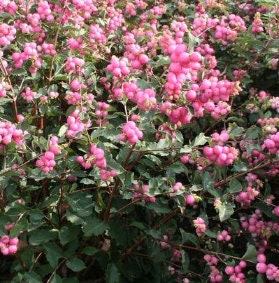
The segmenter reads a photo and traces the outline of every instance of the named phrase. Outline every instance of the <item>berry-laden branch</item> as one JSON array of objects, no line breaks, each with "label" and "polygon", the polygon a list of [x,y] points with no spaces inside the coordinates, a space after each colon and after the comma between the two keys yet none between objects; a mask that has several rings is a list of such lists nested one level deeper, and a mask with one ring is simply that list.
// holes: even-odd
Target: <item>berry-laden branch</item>
[{"label": "berry-laden branch", "polygon": [[233,175],[229,176],[223,180],[220,181],[215,183],[215,187],[220,187],[227,184],[228,183],[233,179],[234,179],[247,175],[249,173],[256,171],[260,169],[262,169],[271,165],[275,165],[279,164],[279,160],[270,160],[268,161],[258,165],[253,168],[247,170],[243,172],[237,173]]},{"label": "berry-laden branch", "polygon": [[[121,183],[120,179],[118,178],[116,181],[109,198],[104,215],[104,220],[103,220],[106,224],[109,220],[110,214],[110,211],[113,199],[115,195],[118,190]],[[130,158],[132,154],[136,144],[133,144],[130,149],[124,162],[123,163],[123,168],[125,169],[128,164]]]},{"label": "berry-laden branch", "polygon": [[[158,230],[159,229],[161,225],[166,223],[171,219],[177,215],[177,213],[181,210],[178,208],[177,207],[174,211],[167,215],[160,221],[154,225],[152,229],[154,230]],[[145,238],[144,236],[143,238],[139,239],[134,245],[125,251],[121,257],[121,261],[124,261],[129,255],[133,253],[134,250],[140,246],[143,242]]]}]

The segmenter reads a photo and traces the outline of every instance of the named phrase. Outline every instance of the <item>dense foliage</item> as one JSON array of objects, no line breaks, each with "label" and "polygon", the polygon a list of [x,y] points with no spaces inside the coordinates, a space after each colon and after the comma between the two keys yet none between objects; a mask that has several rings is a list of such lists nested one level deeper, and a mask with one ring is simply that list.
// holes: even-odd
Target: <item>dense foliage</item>
[{"label": "dense foliage", "polygon": [[0,5],[0,149],[1,171],[0,226],[1,282],[45,282],[49,283],[84,282],[254,282],[279,281],[278,253],[279,215],[278,173],[279,169],[279,99],[278,70],[279,50],[279,6],[277,0],[250,1],[210,0],[191,1],[95,0],[1,0]]}]

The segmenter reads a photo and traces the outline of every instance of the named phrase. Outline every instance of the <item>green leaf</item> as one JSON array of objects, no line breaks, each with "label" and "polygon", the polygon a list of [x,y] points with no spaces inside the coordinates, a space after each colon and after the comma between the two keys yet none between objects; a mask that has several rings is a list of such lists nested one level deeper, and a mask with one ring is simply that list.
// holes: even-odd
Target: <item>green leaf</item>
[{"label": "green leaf", "polygon": [[159,60],[151,62],[149,64],[156,68],[157,67],[166,66],[164,65],[168,65],[172,62],[171,61],[169,56],[161,56],[159,57],[158,55],[159,59]]},{"label": "green leaf", "polygon": [[171,178],[175,177],[176,174],[180,174],[183,173],[187,174],[188,172],[188,170],[186,166],[179,161],[176,162],[167,167],[166,177]]},{"label": "green leaf", "polygon": [[229,132],[231,133],[229,133],[231,137],[237,137],[242,136],[244,132],[244,128],[240,127],[238,127],[234,128],[234,129]]},{"label": "green leaf", "polygon": [[251,127],[246,130],[245,139],[255,139],[259,137],[260,133],[260,131],[261,131],[259,127],[253,126]]},{"label": "green leaf", "polygon": [[162,236],[160,231],[152,229],[149,230],[148,231],[147,229],[146,234],[152,236],[154,238],[158,238],[156,239],[161,238],[161,236]]},{"label": "green leaf", "polygon": [[228,203],[224,204],[220,204],[218,207],[220,221],[222,222],[226,220],[234,213],[234,209],[235,205],[231,203]]},{"label": "green leaf", "polygon": [[109,283],[118,283],[120,278],[120,275],[116,266],[114,263],[110,263],[107,267],[106,272],[106,282]]},{"label": "green leaf", "polygon": [[194,51],[194,47],[200,42],[199,38],[195,36],[189,31],[187,34],[188,36],[188,52],[192,52]]},{"label": "green leaf", "polygon": [[67,131],[68,129],[69,128],[65,125],[61,126],[61,128],[59,130],[58,135],[59,137],[63,137]]},{"label": "green leaf", "polygon": [[79,225],[83,223],[83,219],[82,218],[78,216],[70,210],[67,210],[66,213],[66,217],[68,221],[75,225]]},{"label": "green leaf", "polygon": [[95,180],[93,179],[88,178],[85,178],[81,179],[80,183],[85,184],[83,185],[88,185],[95,184]]},{"label": "green leaf", "polygon": [[247,260],[251,261],[255,263],[257,262],[257,250],[254,245],[249,244],[245,253],[242,258],[243,260]]},{"label": "green leaf", "polygon": [[266,216],[271,217],[273,216],[272,209],[272,207],[264,202],[257,202],[253,204],[253,207],[260,209],[260,211],[266,215]]},{"label": "green leaf", "polygon": [[62,279],[62,283],[80,283],[80,281],[75,277],[71,277],[69,278],[64,278]]},{"label": "green leaf", "polygon": [[93,235],[97,236],[103,233],[104,231],[108,229],[108,225],[102,222],[97,218],[87,218],[82,228],[85,236],[88,237],[89,237]]},{"label": "green leaf", "polygon": [[25,264],[25,265],[27,268],[31,266],[33,264],[34,256],[34,251],[31,249],[27,249],[29,248],[25,249],[21,252],[21,258]]},{"label": "green leaf", "polygon": [[208,139],[205,135],[204,133],[200,133],[195,139],[193,143],[194,146],[198,146],[203,145],[206,143],[207,143],[207,139]]},{"label": "green leaf", "polygon": [[189,189],[190,192],[196,192],[204,190],[202,189],[204,188],[198,185],[194,185],[196,184],[192,185]]},{"label": "green leaf", "polygon": [[176,131],[174,132],[175,136],[176,145],[183,145],[184,141],[183,135],[180,131]]},{"label": "green leaf", "polygon": [[207,191],[212,195],[217,198],[220,198],[220,192],[214,188],[214,180],[209,172],[206,171],[202,176],[202,180],[203,188]]},{"label": "green leaf", "polygon": [[51,267],[54,268],[58,265],[58,260],[63,257],[63,253],[61,247],[54,243],[47,243],[43,245],[45,246],[44,247],[46,252],[46,257]]},{"label": "green leaf", "polygon": [[68,226],[64,226],[60,229],[59,234],[60,243],[63,245],[64,245],[76,239],[78,233],[78,229],[77,227],[72,225],[69,222]]},{"label": "green leaf", "polygon": [[188,254],[188,253],[183,250],[181,250],[182,260],[182,274],[186,274],[188,272],[189,268],[190,260]]},{"label": "green leaf", "polygon": [[11,237],[15,237],[19,235],[20,231],[24,231],[28,226],[27,219],[23,218],[15,224],[15,226],[11,229],[10,234]]},{"label": "green leaf", "polygon": [[264,283],[265,282],[261,273],[260,275],[258,272],[257,277],[257,283]]},{"label": "green leaf", "polygon": [[8,98],[4,98],[2,96],[0,100],[0,105],[4,105],[8,103],[12,102],[12,100]]},{"label": "green leaf", "polygon": [[205,236],[206,235],[211,238],[215,238],[216,240],[217,234],[217,233],[211,230],[207,229],[205,232]]},{"label": "green leaf", "polygon": [[229,192],[232,193],[236,193],[242,191],[242,186],[241,182],[236,179],[232,179],[229,184]]},{"label": "green leaf", "polygon": [[[165,149],[169,148],[171,144],[169,139],[165,138],[166,139],[160,139],[159,141],[156,145],[155,149],[161,150],[159,149]],[[149,148],[152,149],[152,148],[153,147]]]},{"label": "green leaf", "polygon": [[137,86],[142,89],[143,89],[143,90],[148,88],[152,88],[152,85],[148,82],[142,79],[138,79],[137,82]]},{"label": "green leaf", "polygon": [[134,221],[132,222],[131,222],[130,226],[136,227],[137,228],[141,230],[145,230],[146,228],[146,227],[142,222]]},{"label": "green leaf", "polygon": [[125,170],[121,165],[120,163],[115,161],[112,156],[112,155],[107,153],[106,155],[106,159],[108,168],[112,170],[112,169],[116,171],[118,176],[120,174],[121,174],[125,172]]},{"label": "green leaf", "polygon": [[151,160],[155,165],[160,166],[162,163],[161,159],[156,156],[151,154],[147,154],[145,157]]},{"label": "green leaf", "polygon": [[198,241],[198,237],[195,235],[191,233],[186,232],[182,229],[179,229],[182,237],[182,241],[185,243],[191,243],[195,245],[197,247],[199,246]]},{"label": "green leaf", "polygon": [[146,206],[148,209],[151,209],[155,211],[156,213],[161,214],[166,214],[171,212],[171,209],[167,206],[162,205],[164,204],[158,203],[157,201],[154,203],[147,203]]},{"label": "green leaf", "polygon": [[99,251],[97,248],[89,246],[90,247],[85,247],[82,252],[83,253],[89,256],[91,256],[95,254]]},{"label": "green leaf", "polygon": [[42,279],[41,278],[38,274],[33,271],[29,272],[28,272],[24,274],[24,279],[28,281],[25,281],[23,282],[42,283]]},{"label": "green leaf", "polygon": [[93,212],[93,206],[92,195],[86,193],[80,192],[70,195],[67,196],[67,199],[73,211],[77,213],[77,215],[81,217],[85,217],[90,216]]},{"label": "green leaf", "polygon": [[50,240],[54,239],[56,235],[55,235],[54,231],[50,231],[46,229],[37,229],[37,230],[30,232],[30,234],[29,243],[32,245],[39,245],[43,243],[49,242]]},{"label": "green leaf", "polygon": [[55,273],[51,280],[50,279],[50,283],[62,283],[62,279],[59,275]]},{"label": "green leaf", "polygon": [[71,270],[75,272],[78,272],[86,268],[85,264],[84,263],[81,259],[75,257],[66,261],[66,266]]},{"label": "green leaf", "polygon": [[186,145],[182,147],[180,151],[180,153],[184,154],[187,153],[191,153],[192,152],[192,148],[188,145]]},{"label": "green leaf", "polygon": [[29,214],[30,220],[30,221],[33,225],[37,225],[42,223],[42,219],[43,219],[45,215],[40,210],[36,209],[32,210],[31,210]]},{"label": "green leaf", "polygon": [[236,161],[235,160],[234,165],[233,167],[234,171],[239,172],[244,172],[248,170],[247,165],[247,164],[241,161]]}]

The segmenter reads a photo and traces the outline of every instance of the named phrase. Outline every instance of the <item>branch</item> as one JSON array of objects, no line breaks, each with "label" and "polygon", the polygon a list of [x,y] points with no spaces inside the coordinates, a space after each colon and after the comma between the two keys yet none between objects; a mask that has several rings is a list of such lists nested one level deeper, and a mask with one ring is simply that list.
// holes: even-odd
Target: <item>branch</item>
[{"label": "branch", "polygon": [[230,180],[237,178],[238,178],[247,174],[263,168],[272,164],[276,164],[279,163],[279,160],[272,160],[267,162],[266,162],[255,167],[247,170],[243,172],[237,173],[228,177],[227,178],[216,183],[215,182],[215,187],[219,187],[224,185],[230,182]]},{"label": "branch", "polygon": [[[112,201],[120,185],[120,179],[118,178],[112,191],[109,199],[107,205],[106,210],[104,214],[104,222],[107,223],[109,219],[111,206],[112,205]],[[125,160],[123,164],[124,169],[126,167],[133,152],[135,145],[136,144],[133,144],[129,151]]]},{"label": "branch", "polygon": [[[174,217],[180,210],[179,208],[176,208],[174,211],[164,217],[161,222],[157,222],[153,227],[152,229],[154,230],[158,230],[159,229],[161,224],[164,224]],[[140,239],[122,255],[120,260],[123,261],[139,246],[142,244],[145,238],[145,237]]]}]

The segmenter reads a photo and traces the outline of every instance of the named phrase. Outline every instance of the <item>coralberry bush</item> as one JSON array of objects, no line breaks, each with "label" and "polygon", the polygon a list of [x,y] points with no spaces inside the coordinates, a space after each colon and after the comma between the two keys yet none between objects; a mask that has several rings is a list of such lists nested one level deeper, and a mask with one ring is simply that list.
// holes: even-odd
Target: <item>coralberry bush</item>
[{"label": "coralberry bush", "polygon": [[279,196],[278,191],[279,153],[279,87],[278,83],[279,9],[277,0],[224,1],[210,0],[203,1],[95,0],[2,0],[0,4],[0,185],[0,222],[1,282],[116,282],[279,282],[278,247],[279,221]]}]

